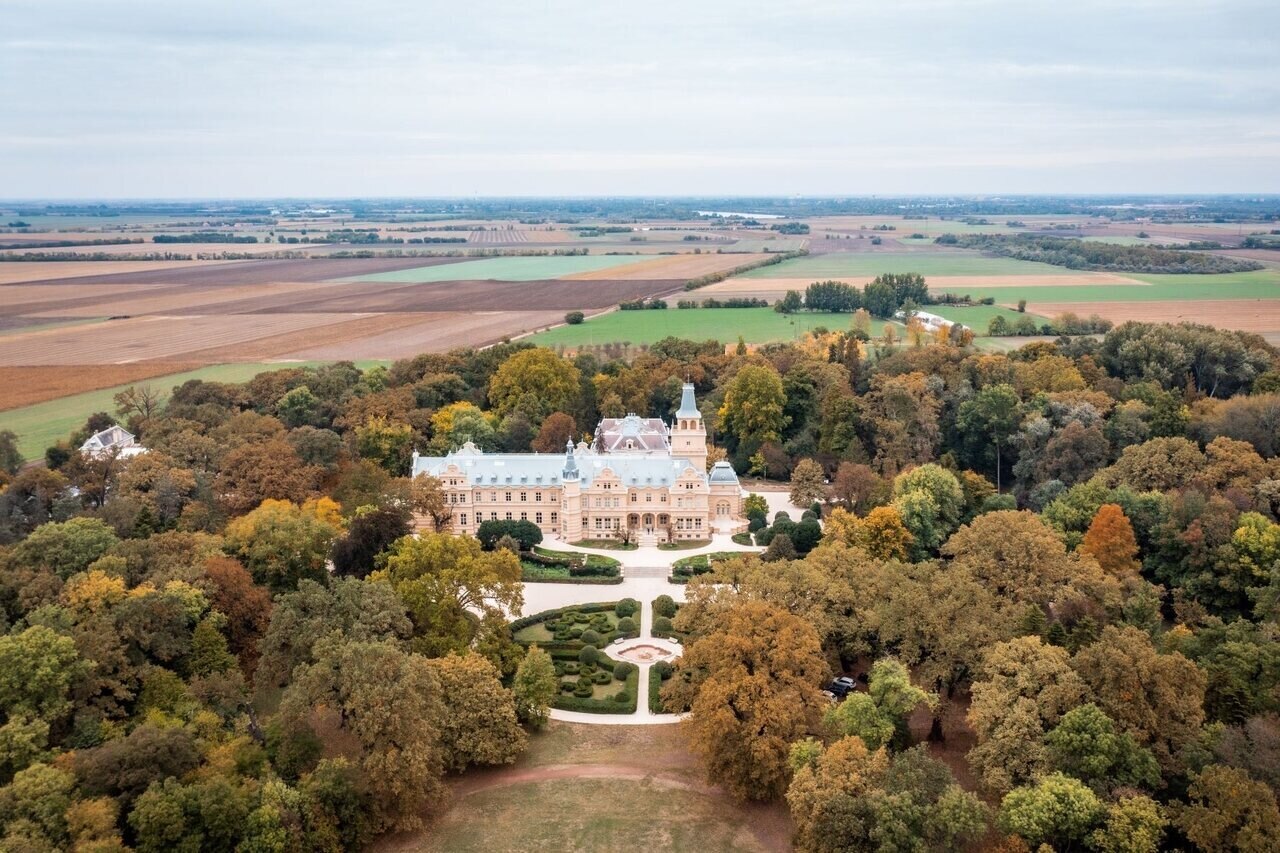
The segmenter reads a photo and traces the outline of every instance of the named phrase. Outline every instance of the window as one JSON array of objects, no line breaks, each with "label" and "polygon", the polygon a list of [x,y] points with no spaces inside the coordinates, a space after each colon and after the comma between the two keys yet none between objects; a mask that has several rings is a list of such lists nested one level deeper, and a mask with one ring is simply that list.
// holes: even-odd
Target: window
[{"label": "window", "polygon": [[505,502],[511,502],[512,500],[512,492],[506,492],[505,495]]},{"label": "window", "polygon": [[700,530],[702,527],[702,521],[703,521],[701,517],[695,519],[695,527]]},{"label": "window", "polygon": [[497,493],[495,492],[491,492],[491,499],[490,497],[491,502],[496,502],[497,500]]},{"label": "window", "polygon": [[602,525],[603,519],[597,516],[594,520],[594,526],[596,530],[602,530]]},{"label": "window", "polygon": [[490,515],[490,519],[495,521],[498,520],[498,513],[496,512],[491,512]]},{"label": "window", "polygon": [[535,502],[542,502],[543,498],[543,492],[535,492]]},{"label": "window", "polygon": [[467,514],[464,513],[459,516],[461,526],[466,526],[467,522]]},{"label": "window", "polygon": [[535,523],[539,525],[543,524],[543,513],[538,511],[535,515]]},{"label": "window", "polygon": [[505,513],[505,520],[513,520],[513,518],[512,513],[509,511]]},{"label": "window", "polygon": [[646,494],[645,498],[645,502],[647,503],[651,503],[652,501],[652,494]]},{"label": "window", "polygon": [[665,492],[661,494],[660,499],[661,502],[666,503],[668,498],[667,499],[667,495]]},{"label": "window", "polygon": [[520,515],[520,520],[523,521],[527,521],[528,519],[528,513],[526,512],[521,512]]},{"label": "window", "polygon": [[558,512],[552,512],[550,516],[551,523],[554,524],[558,523]]},{"label": "window", "polygon": [[527,502],[528,498],[527,496],[527,492],[521,492],[520,495],[520,502]]},{"label": "window", "polygon": [[634,492],[633,491],[630,495],[630,501],[634,503],[638,501],[638,495]]}]

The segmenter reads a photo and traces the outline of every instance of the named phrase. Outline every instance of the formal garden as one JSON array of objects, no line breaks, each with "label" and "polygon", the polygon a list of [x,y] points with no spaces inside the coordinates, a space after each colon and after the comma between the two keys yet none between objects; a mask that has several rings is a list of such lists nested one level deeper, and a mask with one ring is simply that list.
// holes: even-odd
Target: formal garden
[{"label": "formal garden", "polygon": [[552,706],[561,710],[592,713],[627,714],[636,712],[640,671],[635,664],[610,658],[603,649],[616,640],[639,636],[639,602],[629,598],[620,601],[572,605],[527,616],[511,622],[513,639],[524,646],[536,645],[551,654],[560,691]]},{"label": "formal garden", "polygon": [[622,582],[621,563],[616,559],[603,555],[562,552],[536,546],[528,551],[523,551],[519,554],[522,568],[522,582],[541,582],[587,584],[618,584]]},{"label": "formal garden", "polygon": [[672,565],[672,572],[668,579],[671,583],[684,584],[688,583],[691,578],[711,571],[713,563],[746,557],[749,552],[722,551],[690,556],[675,561]]}]

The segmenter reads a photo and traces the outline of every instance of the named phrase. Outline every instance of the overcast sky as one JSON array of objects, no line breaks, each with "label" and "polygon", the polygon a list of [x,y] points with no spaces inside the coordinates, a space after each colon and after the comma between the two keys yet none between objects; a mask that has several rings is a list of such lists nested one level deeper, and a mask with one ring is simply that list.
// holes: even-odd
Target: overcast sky
[{"label": "overcast sky", "polygon": [[823,194],[1106,192],[1279,192],[1280,188],[1280,3],[1275,0],[913,0],[608,2],[411,0],[212,2],[204,0],[0,0],[0,198],[696,194]]}]

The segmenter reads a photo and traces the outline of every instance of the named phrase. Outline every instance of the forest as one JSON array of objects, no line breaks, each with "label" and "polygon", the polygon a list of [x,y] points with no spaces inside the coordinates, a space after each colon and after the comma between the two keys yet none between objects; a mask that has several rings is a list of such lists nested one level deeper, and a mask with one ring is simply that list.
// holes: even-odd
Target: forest
[{"label": "forest", "polygon": [[1097,241],[1029,234],[1005,235],[977,234],[961,235],[943,234],[935,243],[977,249],[1016,259],[1046,263],[1073,269],[1114,272],[1209,274],[1240,272],[1263,269],[1263,265],[1255,261],[1176,249],[1133,245],[1118,245]]},{"label": "forest", "polygon": [[[788,485],[797,504],[816,505],[801,523],[769,518],[748,498],[753,529],[770,542],[765,554],[717,562],[692,579],[672,624],[686,648],[660,693],[667,708],[690,712],[681,732],[712,782],[741,800],[786,800],[799,850],[1271,850],[1280,832],[1280,352],[1258,337],[1200,326],[1124,323],[1100,337],[1038,341],[1003,355],[977,351],[960,340],[871,341],[838,329],[754,349],[666,338],[628,361],[512,343],[417,357],[362,371],[349,363],[271,371],[242,384],[190,381],[167,395],[136,385],[46,453],[44,466],[21,467],[11,434],[0,436],[0,845],[5,850],[356,850],[388,831],[418,827],[447,806],[447,776],[514,760],[546,718],[556,681],[548,654],[514,644],[507,619],[523,606],[519,560],[500,544],[448,533],[450,510],[436,481],[407,478],[412,452],[443,453],[469,440],[486,449],[556,452],[604,418],[635,412],[671,418],[685,380],[695,383],[716,459],[728,459],[740,474]],[[81,455],[80,442],[114,422],[126,426],[149,451],[129,458]],[[833,703],[820,692],[835,674],[862,678],[862,688]]]}]

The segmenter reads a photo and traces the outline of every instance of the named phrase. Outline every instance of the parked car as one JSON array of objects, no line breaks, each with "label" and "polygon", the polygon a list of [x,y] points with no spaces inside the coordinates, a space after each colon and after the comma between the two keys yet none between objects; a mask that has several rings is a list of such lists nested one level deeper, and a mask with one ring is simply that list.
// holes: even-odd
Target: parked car
[{"label": "parked car", "polygon": [[839,699],[843,699],[850,693],[854,692],[857,686],[856,681],[848,677],[842,676],[834,679],[826,689],[829,692]]}]

